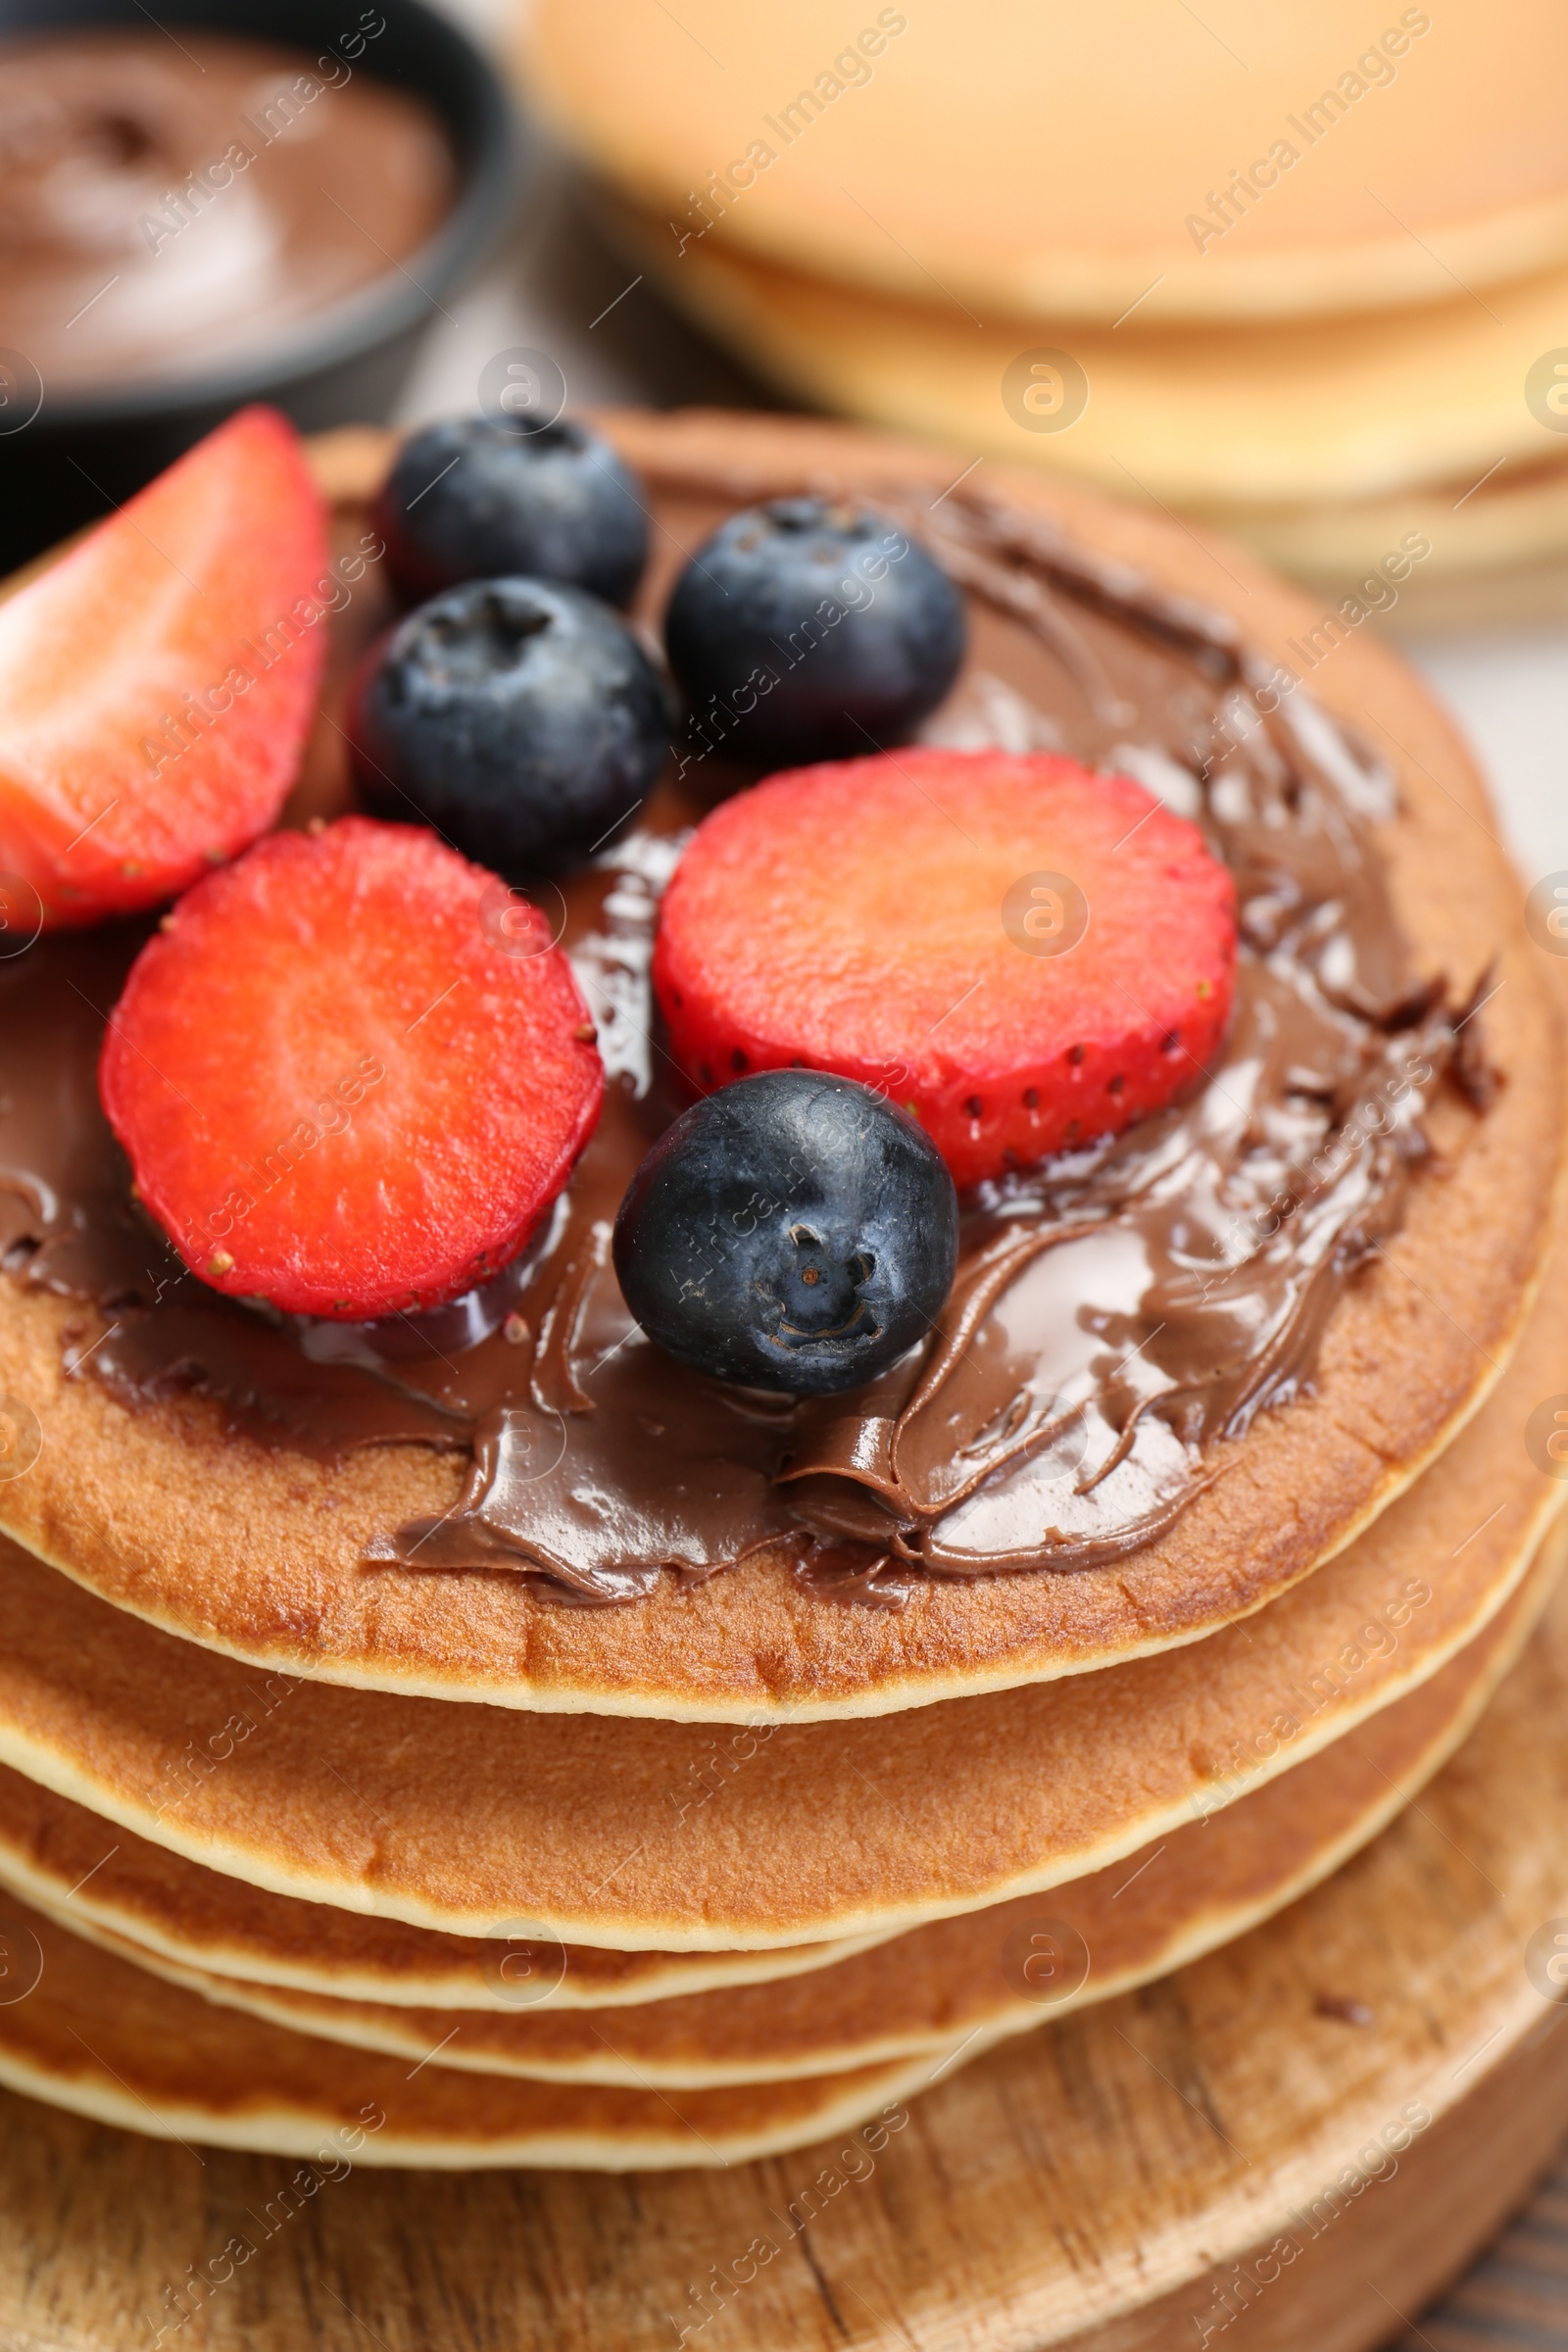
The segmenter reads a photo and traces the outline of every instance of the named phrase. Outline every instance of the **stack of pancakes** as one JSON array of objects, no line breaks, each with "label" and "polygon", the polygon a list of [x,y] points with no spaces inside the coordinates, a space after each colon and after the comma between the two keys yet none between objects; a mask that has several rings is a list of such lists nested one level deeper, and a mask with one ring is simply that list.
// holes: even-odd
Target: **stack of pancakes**
[{"label": "stack of pancakes", "polygon": [[1284,567],[1342,597],[1364,577],[1378,609],[1495,611],[1496,594],[1561,609],[1568,530],[1568,169],[1557,121],[1568,29],[1544,0],[1446,12],[1392,7],[1378,20],[1351,6],[1148,11],[1130,0],[1086,19],[1007,0],[979,26],[952,0],[851,17],[818,2],[744,20],[710,0],[673,15],[655,0],[546,0],[529,14],[523,64],[528,98],[599,179],[607,221],[631,263],[760,372],[808,404],[946,439],[956,459],[1020,462],[1215,521]]},{"label": "stack of pancakes", "polygon": [[[900,1589],[803,1577],[799,1547],[775,1539],[706,1576],[662,1566],[614,1606],[552,1574],[547,1467],[527,1546],[421,1564],[407,1529],[470,1521],[484,1448],[333,1441],[333,1367],[302,1353],[270,1412],[153,1298],[92,1294],[78,1272],[110,1174],[89,1076],[104,1010],[103,943],[47,941],[0,967],[6,1279],[0,1286],[0,1389],[11,1435],[0,1502],[0,2082],[133,2131],[379,2165],[656,2167],[726,2164],[885,2119],[995,2044],[1176,1968],[1266,1920],[1369,1841],[1463,1740],[1538,1623],[1558,1568],[1568,1250],[1559,1222],[1564,1073],[1554,996],[1471,764],[1440,711],[1383,649],[1360,640],[1289,723],[1314,774],[1390,787],[1374,836],[1378,880],[1421,985],[1387,1019],[1412,1037],[1446,1003],[1454,1082],[1433,1090],[1396,1211],[1371,1208],[1289,1379],[1209,1446],[1177,1510],[1100,1556],[1043,1548],[1005,1573],[957,1573],[939,1548],[905,1559]],[[934,734],[1076,726],[1100,690],[1074,634],[1137,604],[1152,664],[1183,635],[1254,682],[1301,623],[1302,602],[1234,552],[1200,557],[1183,528],[1001,469],[979,519],[1020,556],[1004,580],[974,574],[974,656]],[[653,621],[685,553],[722,513],[809,486],[875,502],[939,534],[948,460],[835,426],[699,415],[605,420],[646,484],[658,530],[642,616]],[[689,806],[668,774],[643,829],[566,891],[565,939],[602,989],[604,886],[625,898]],[[580,1388],[624,1348],[669,1396],[668,1481],[675,1492],[683,1377],[586,1287],[549,1338]],[[343,613],[296,820],[347,801],[334,698],[387,607],[374,575]],[[622,1388],[555,1416],[603,1447],[569,1498],[597,1526],[648,1499],[611,1485]],[[360,543],[389,447],[369,433],[318,449],[345,544]],[[647,1018],[631,952],[596,1011],[626,1102]],[[26,1040],[15,1017],[43,971],[85,1010]],[[23,1145],[48,1123],[71,1142],[49,1199]],[[1148,713],[1122,696],[1109,714],[1137,755]],[[964,1342],[985,1355],[999,1343],[978,1307]],[[1233,1058],[1207,1087],[1257,1085]],[[1235,762],[1268,759],[1246,728]]]}]

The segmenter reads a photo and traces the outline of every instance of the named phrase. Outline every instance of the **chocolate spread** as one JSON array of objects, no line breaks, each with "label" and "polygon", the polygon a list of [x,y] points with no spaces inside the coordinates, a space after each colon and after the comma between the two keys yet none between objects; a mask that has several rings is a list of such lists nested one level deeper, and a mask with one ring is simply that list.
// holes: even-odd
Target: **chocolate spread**
[{"label": "chocolate spread", "polygon": [[[1201,827],[1237,879],[1242,939],[1235,1014],[1219,1065],[1169,1109],[1100,1142],[1086,1102],[1083,1147],[982,1187],[965,1203],[959,1272],[939,1330],[883,1378],[858,1394],[800,1404],[723,1388],[666,1358],[628,1318],[611,1264],[612,1220],[638,1158],[680,1102],[649,1005],[648,965],[660,896],[707,793],[747,780],[715,766],[672,781],[586,871],[542,896],[595,1010],[610,1082],[602,1124],[541,1233],[493,1286],[430,1316],[366,1327],[309,1323],[235,1304],[203,1288],[139,1212],[95,1089],[101,1028],[145,928],[48,937],[0,964],[0,1246],[17,1280],[95,1302],[97,1314],[67,1330],[68,1366],[140,1406],[181,1388],[218,1399],[229,1432],[330,1458],[358,1446],[414,1442],[471,1454],[462,1499],[445,1517],[383,1532],[370,1557],[423,1571],[518,1571],[555,1599],[602,1604],[646,1596],[665,1569],[697,1582],[766,1544],[790,1546],[812,1592],[897,1607],[922,1577],[1083,1568],[1127,1554],[1161,1533],[1224,1465],[1223,1444],[1301,1391],[1344,1285],[1400,1219],[1427,1104],[1446,1073],[1480,1103],[1485,1078],[1474,1022],[1415,978],[1392,914],[1372,827],[1393,814],[1392,780],[1302,690],[1249,650],[1231,622],[1068,546],[1039,518],[958,492],[935,512],[904,505],[971,597],[971,663],[926,737],[956,745],[1054,748],[1131,774]],[[654,484],[690,532],[717,520],[722,502],[679,482]]]},{"label": "chocolate spread", "polygon": [[279,340],[403,264],[433,232],[451,203],[453,165],[438,120],[424,101],[374,79],[368,66],[385,20],[356,2],[319,55],[199,30],[79,28],[0,42],[0,315],[7,344],[18,348],[42,378],[44,397],[204,372],[220,363],[274,352]]}]

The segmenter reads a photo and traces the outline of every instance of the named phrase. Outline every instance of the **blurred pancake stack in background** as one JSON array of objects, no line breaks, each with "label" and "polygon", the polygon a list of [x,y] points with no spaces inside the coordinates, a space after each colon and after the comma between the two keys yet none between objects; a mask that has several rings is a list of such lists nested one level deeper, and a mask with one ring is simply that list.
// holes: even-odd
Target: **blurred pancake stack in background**
[{"label": "blurred pancake stack in background", "polygon": [[808,404],[947,441],[961,464],[1006,457],[1219,525],[1297,576],[1371,611],[1448,620],[1536,615],[1568,608],[1568,150],[1559,99],[1568,63],[1568,20],[1537,0],[1445,10],[1291,5],[1260,18],[1226,1],[1148,12],[1124,0],[1087,20],[1004,0],[981,21],[952,1],[844,13],[814,0],[774,16],[695,0],[676,17],[654,0],[540,0],[517,43],[530,103],[595,174],[595,204],[634,267],[775,385]]}]

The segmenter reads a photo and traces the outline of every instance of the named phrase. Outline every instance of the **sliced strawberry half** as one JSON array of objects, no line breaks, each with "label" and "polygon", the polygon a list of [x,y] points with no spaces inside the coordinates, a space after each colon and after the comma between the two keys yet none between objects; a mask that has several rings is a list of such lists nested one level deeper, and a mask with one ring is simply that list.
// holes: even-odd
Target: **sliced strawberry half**
[{"label": "sliced strawberry half", "polygon": [[142,1199],[192,1269],[214,1287],[296,1312],[359,1320],[439,1304],[486,1279],[514,1254],[564,1184],[600,1114],[604,1074],[584,1002],[543,916],[423,830],[350,817],[315,835],[275,833],[184,897],[135,961],[106,1035],[99,1079],[106,1112],[127,1152]]},{"label": "sliced strawberry half", "polygon": [[273,822],[299,767],[326,648],[322,613],[343,595],[325,575],[325,516],[293,426],[274,410],[249,408],[215,431],[55,564],[0,605],[0,869],[37,892],[47,925],[83,923],[160,903],[243,848]]},{"label": "sliced strawberry half", "polygon": [[1127,1126],[1199,1080],[1223,1036],[1233,995],[1236,930],[1233,879],[1191,823],[1170,813],[1135,782],[1055,757],[917,750],[783,773],[721,806],[699,826],[663,901],[653,969],[674,1054],[690,1081],[704,1092],[752,1071],[796,1063],[839,1073],[880,1090],[918,1115],[962,1187]]}]

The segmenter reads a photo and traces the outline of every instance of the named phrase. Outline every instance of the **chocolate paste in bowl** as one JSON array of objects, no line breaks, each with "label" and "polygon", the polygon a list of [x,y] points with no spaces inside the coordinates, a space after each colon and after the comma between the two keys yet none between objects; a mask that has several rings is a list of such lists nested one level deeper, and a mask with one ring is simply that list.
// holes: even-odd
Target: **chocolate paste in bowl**
[{"label": "chocolate paste in bowl", "polygon": [[317,54],[181,24],[178,38],[150,22],[134,28],[87,27],[0,39],[0,315],[6,337],[42,380],[45,398],[183,378],[263,354],[399,269],[433,235],[451,207],[456,172],[441,123],[427,102],[374,77],[374,43],[386,26],[376,9],[363,9]]}]

